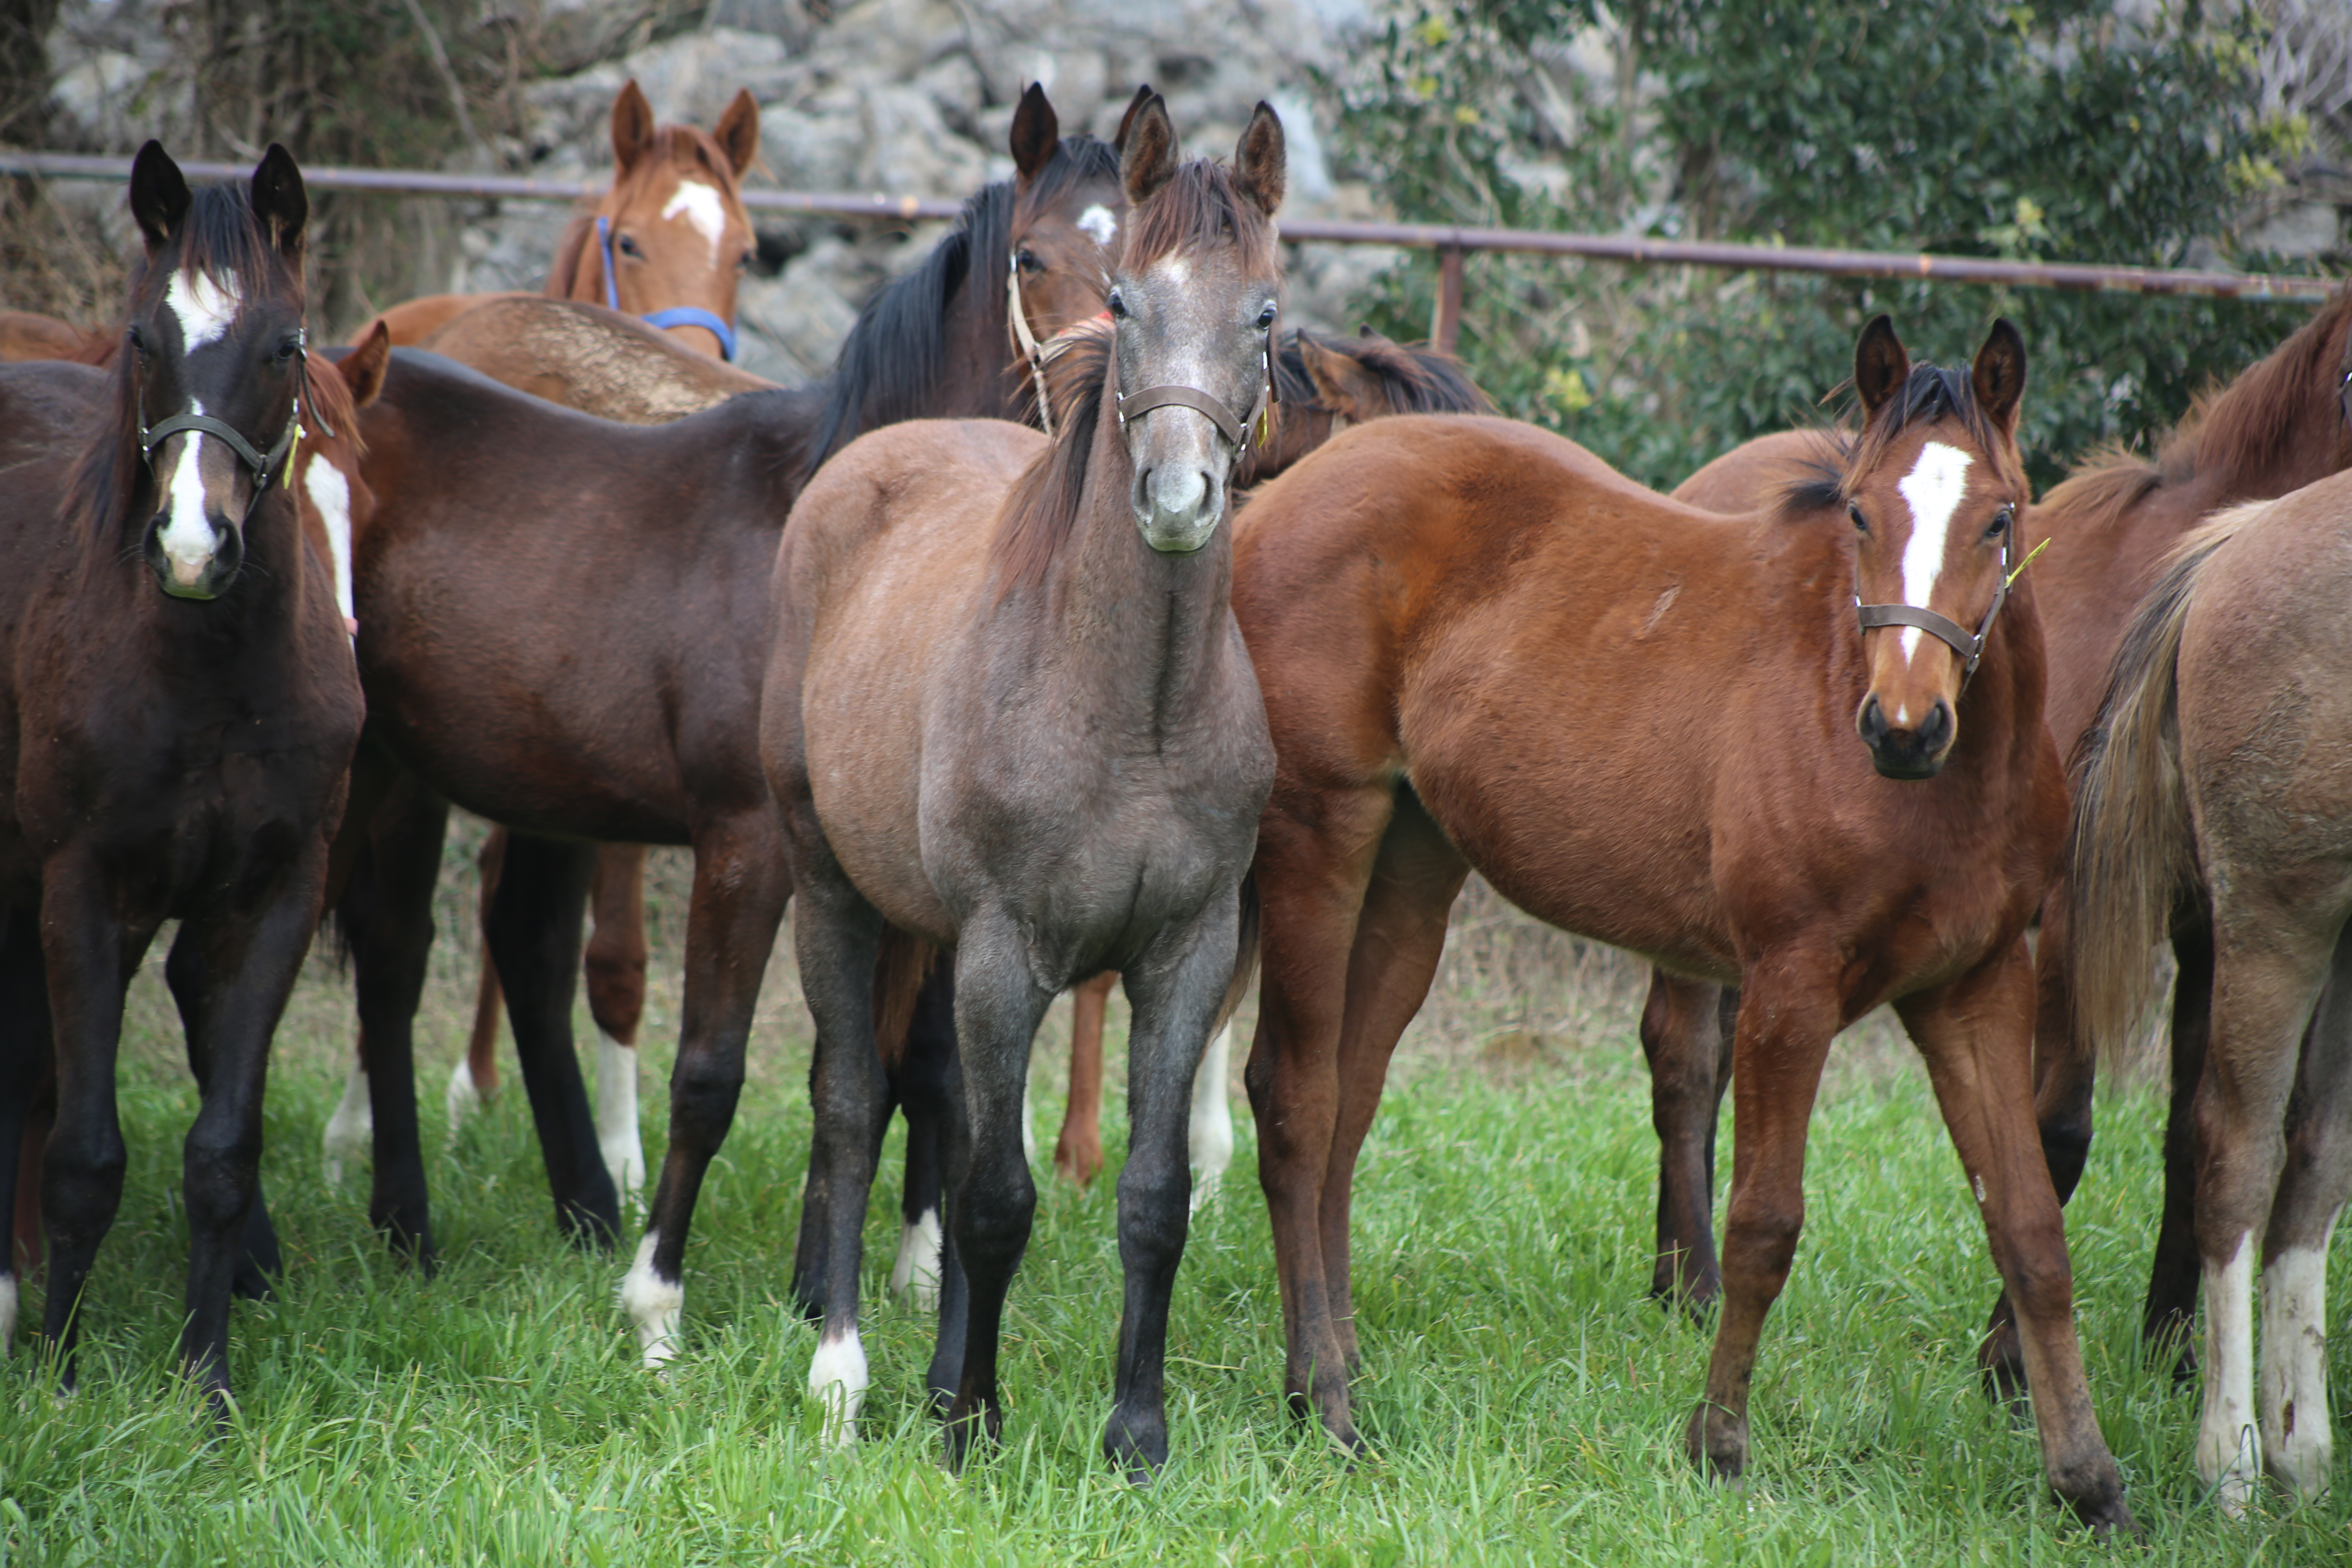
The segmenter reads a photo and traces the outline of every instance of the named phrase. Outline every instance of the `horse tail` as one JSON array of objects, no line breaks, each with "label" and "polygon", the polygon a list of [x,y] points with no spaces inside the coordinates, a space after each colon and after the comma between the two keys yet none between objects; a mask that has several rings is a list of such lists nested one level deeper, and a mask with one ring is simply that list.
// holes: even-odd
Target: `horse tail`
[{"label": "horse tail", "polygon": [[1225,1026],[1241,1003],[1255,975],[1260,955],[1260,900],[1254,871],[1244,875],[1239,890],[1240,903],[1235,959],[1233,973],[1211,1029],[1211,1036]]},{"label": "horse tail", "polygon": [[2118,1057],[2147,1003],[2154,975],[2148,951],[2168,933],[2179,903],[2200,880],[2179,757],[2177,657],[2205,565],[2267,502],[2223,512],[2190,532],[2167,559],[2158,581],[2135,613],[2110,669],[2098,718],[2079,746],[2074,765],[2076,790],[2070,834],[2074,1037],[2076,1050]]},{"label": "horse tail", "polygon": [[881,934],[877,960],[873,1006],[877,1053],[886,1068],[895,1068],[903,1058],[923,984],[940,955],[940,949],[895,927],[886,925]]}]

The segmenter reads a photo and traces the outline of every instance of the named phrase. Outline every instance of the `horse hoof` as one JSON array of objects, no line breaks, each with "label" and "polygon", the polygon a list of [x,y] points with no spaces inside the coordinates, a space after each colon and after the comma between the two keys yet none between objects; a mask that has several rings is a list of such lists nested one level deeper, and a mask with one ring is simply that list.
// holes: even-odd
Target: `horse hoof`
[{"label": "horse hoof", "polygon": [[1003,1420],[1001,1407],[993,1401],[982,1402],[976,1409],[959,1397],[949,1405],[943,1424],[943,1440],[947,1465],[951,1473],[961,1474],[979,1448],[995,1446],[1001,1439]]},{"label": "horse hoof", "polygon": [[1710,1480],[1736,1487],[1743,1477],[1748,1446],[1745,1421],[1725,1416],[1719,1427],[1711,1430],[1707,1419],[1712,1407],[1704,1402],[1694,1412],[1687,1423],[1684,1439],[1686,1455],[1696,1468]]},{"label": "horse hoof", "polygon": [[1164,1416],[1155,1413],[1129,1413],[1115,1410],[1102,1439],[1104,1456],[1120,1469],[1129,1483],[1139,1486],[1150,1484],[1168,1460],[1169,1446]]},{"label": "horse hoof", "polygon": [[2030,1409],[2030,1393],[2021,1352],[2013,1330],[1988,1336],[1979,1353],[1980,1383],[1985,1396],[1993,1404],[2016,1409]]}]

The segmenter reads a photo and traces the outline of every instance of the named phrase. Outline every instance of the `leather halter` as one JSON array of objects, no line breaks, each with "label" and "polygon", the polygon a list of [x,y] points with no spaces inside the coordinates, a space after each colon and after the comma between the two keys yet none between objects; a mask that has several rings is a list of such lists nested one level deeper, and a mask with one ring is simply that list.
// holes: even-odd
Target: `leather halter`
[{"label": "leather halter", "polygon": [[[219,418],[186,409],[149,426],[141,416],[140,444],[142,459],[152,470],[153,450],[173,435],[191,431],[219,437],[254,474],[256,501],[269,487],[273,475],[290,468],[290,457],[294,447],[305,433],[301,423],[303,395],[307,390],[307,333],[298,329],[296,387],[287,424],[268,453],[257,450],[244,434]],[[138,360],[134,349],[132,362],[134,381],[138,378]],[[335,434],[321,422],[322,432],[331,438]]]},{"label": "leather halter", "polygon": [[1040,428],[1049,440],[1055,438],[1045,374],[1046,354],[1028,323],[1021,295],[1019,254],[1008,257],[1007,290],[1008,324],[1014,344],[1030,370]]},{"label": "leather halter", "polygon": [[[1261,347],[1262,387],[1245,426],[1221,400],[1199,389],[1171,384],[1150,387],[1134,394],[1116,393],[1118,419],[1123,431],[1129,421],[1160,406],[1188,407],[1210,418],[1232,447],[1235,462],[1244,449],[1245,434],[1254,428],[1261,444],[1267,438],[1273,408],[1277,400],[1270,362],[1270,344],[1273,328],[1268,326]],[[1113,374],[1117,374],[1116,347],[1113,343]]]},{"label": "leather halter", "polygon": [[[647,313],[639,318],[649,325],[661,329],[677,326],[699,326],[712,332],[721,345],[724,361],[732,363],[738,356],[738,341],[735,328],[718,314],[699,307],[681,306]],[[621,308],[617,298],[616,274],[608,216],[598,215],[596,224],[603,267],[606,307],[617,312]]]},{"label": "leather halter", "polygon": [[1863,631],[1888,626],[1904,626],[1924,630],[1949,645],[1964,659],[1963,691],[1979,663],[1994,621],[2005,602],[2016,574],[2010,564],[2018,521],[2013,512],[2002,533],[2000,574],[1994,597],[1976,632],[1971,635],[1964,626],[1928,608],[1903,604],[1862,605],[1857,591],[1854,599],[1859,625]]}]

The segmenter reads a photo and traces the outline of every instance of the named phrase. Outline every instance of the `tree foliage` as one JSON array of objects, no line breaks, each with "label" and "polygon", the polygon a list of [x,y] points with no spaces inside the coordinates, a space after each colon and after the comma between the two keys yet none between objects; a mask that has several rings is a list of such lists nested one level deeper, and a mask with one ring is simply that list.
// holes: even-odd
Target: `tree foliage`
[{"label": "tree foliage", "polygon": [[[1407,0],[1357,73],[1342,83],[1339,144],[1406,217],[2053,260],[2172,266],[2191,258],[2263,264],[2231,250],[2231,215],[2306,133],[2299,121],[2258,114],[2253,70],[2261,22],[2252,11],[2160,10],[2134,25],[2108,0],[2046,0],[2039,8],[1969,0],[1632,0],[1612,16],[1591,0]],[[2033,358],[2023,439],[2042,483],[2103,442],[2145,445],[2184,413],[2194,392],[2268,351],[2300,318],[2280,305],[1674,269],[1647,272],[1520,258],[1473,257],[1462,346],[1476,375],[1511,412],[1564,430],[1646,482],[1667,486],[1742,439],[1806,419],[1846,372],[1855,332],[1872,312],[1889,310],[1916,358],[1969,355],[1996,313],[2019,321]],[[1385,331],[1425,331],[1433,272],[1425,259],[1385,277],[1368,312]]]}]

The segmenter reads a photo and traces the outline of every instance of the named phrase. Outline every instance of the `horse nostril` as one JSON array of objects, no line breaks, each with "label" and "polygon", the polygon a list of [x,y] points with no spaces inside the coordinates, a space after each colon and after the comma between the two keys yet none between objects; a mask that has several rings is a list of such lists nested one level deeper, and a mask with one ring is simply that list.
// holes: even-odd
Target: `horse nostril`
[{"label": "horse nostril", "polygon": [[1930,756],[1939,753],[1951,742],[1954,731],[1953,715],[1949,703],[1939,698],[1917,731],[1918,742],[1923,752]]},{"label": "horse nostril", "polygon": [[1883,743],[1888,732],[1888,726],[1875,694],[1866,695],[1857,716],[1856,727],[1860,737],[1865,745],[1874,749]]}]

